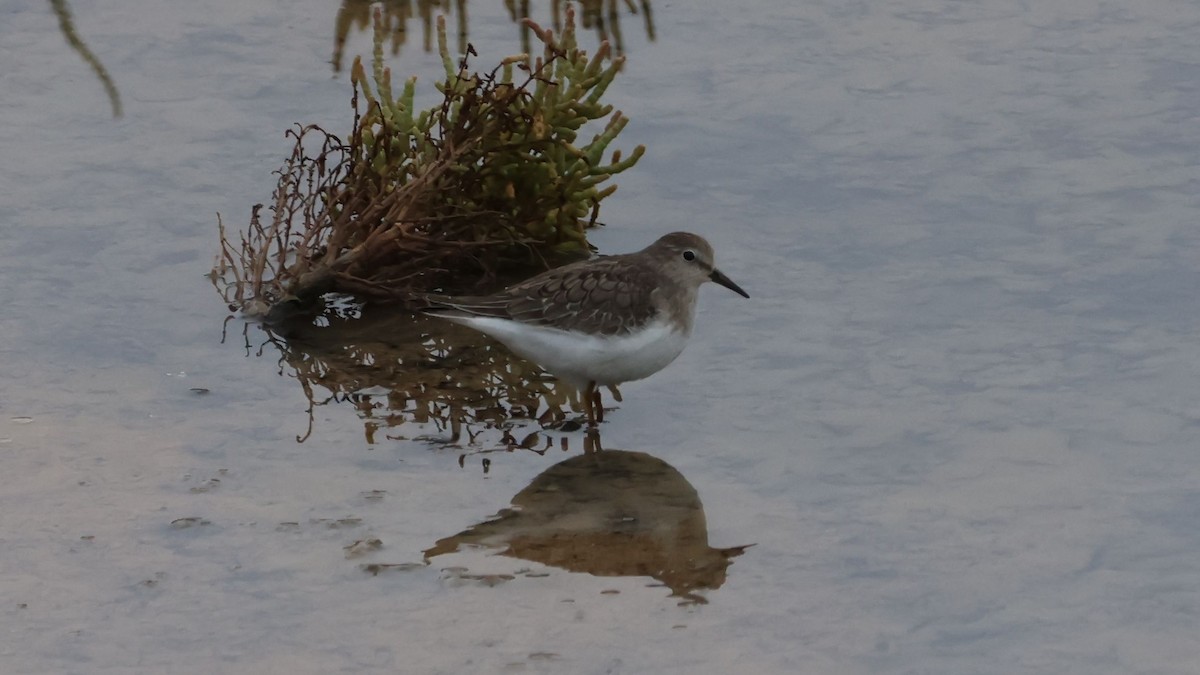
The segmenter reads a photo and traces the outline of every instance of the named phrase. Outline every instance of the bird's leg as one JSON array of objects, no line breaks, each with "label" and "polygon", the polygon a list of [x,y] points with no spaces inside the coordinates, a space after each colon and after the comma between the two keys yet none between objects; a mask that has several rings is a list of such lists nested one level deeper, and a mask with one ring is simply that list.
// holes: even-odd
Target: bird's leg
[{"label": "bird's leg", "polygon": [[591,454],[599,452],[603,450],[600,440],[600,433],[598,428],[590,428],[586,431],[586,435],[584,441],[584,454]]},{"label": "bird's leg", "polygon": [[597,421],[601,423],[604,421],[604,412],[602,394],[593,382],[593,405]]},{"label": "bird's leg", "polygon": [[588,422],[588,427],[595,428],[597,425],[597,416],[594,407],[596,388],[596,383],[593,381],[589,381],[586,386],[583,392],[583,401]]}]

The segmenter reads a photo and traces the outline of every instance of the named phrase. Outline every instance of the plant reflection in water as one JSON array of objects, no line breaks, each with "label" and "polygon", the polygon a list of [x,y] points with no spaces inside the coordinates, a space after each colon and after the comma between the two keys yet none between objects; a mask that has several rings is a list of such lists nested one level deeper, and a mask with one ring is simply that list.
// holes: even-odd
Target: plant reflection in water
[{"label": "plant reflection in water", "polygon": [[571,443],[583,443],[583,449],[598,449],[598,440],[578,434],[583,416],[582,398],[574,387],[561,383],[478,332],[443,321],[392,308],[369,309],[333,303],[315,320],[307,318],[262,327],[266,339],[256,350],[250,343],[247,325],[246,351],[260,356],[269,345],[279,352],[279,372],[298,381],[308,400],[308,429],[296,439],[302,442],[311,435],[316,409],[334,403],[353,405],[362,421],[368,445],[385,440],[418,440],[465,450],[463,456],[521,449],[542,453],[553,448],[569,451]]},{"label": "plant reflection in water", "polygon": [[[389,37],[388,46],[394,56],[409,42],[409,21],[416,18],[421,36],[421,48],[426,52],[432,52],[436,43],[434,39],[436,18],[440,14],[455,17],[458,53],[466,53],[469,34],[467,0],[343,0],[335,18],[335,44],[331,62],[334,72],[340,72],[344,63],[346,45],[353,31],[371,33],[373,8],[379,6]],[[655,41],[655,30],[650,0],[602,0],[583,0],[577,4],[581,28],[596,31],[598,42],[609,41],[617,57],[625,53],[621,25],[622,7],[628,15],[641,15],[648,41]],[[531,53],[531,32],[522,23],[523,18],[531,18],[529,0],[505,0],[505,5],[512,21],[519,27],[522,52]],[[552,0],[550,8],[551,16],[549,23],[542,23],[561,35],[566,7],[569,3],[565,0]]]}]

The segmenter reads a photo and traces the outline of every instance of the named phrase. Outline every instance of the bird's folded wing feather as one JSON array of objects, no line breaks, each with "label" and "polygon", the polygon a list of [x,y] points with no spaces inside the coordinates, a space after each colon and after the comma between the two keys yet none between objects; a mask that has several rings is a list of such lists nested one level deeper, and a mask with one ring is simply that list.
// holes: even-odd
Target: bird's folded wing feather
[{"label": "bird's folded wing feather", "polygon": [[606,335],[622,334],[635,329],[653,318],[658,311],[651,297],[656,286],[653,271],[642,267],[618,264],[616,257],[577,263],[554,269],[489,296],[422,296],[431,304],[430,313],[446,315],[469,315],[509,319],[529,324]]}]

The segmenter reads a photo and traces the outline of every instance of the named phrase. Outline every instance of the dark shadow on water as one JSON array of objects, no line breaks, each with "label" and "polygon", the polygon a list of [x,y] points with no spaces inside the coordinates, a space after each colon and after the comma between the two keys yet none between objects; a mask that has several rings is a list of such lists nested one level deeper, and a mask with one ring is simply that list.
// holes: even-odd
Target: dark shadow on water
[{"label": "dark shadow on water", "polygon": [[[246,323],[245,344],[249,357],[277,353],[279,373],[296,381],[308,398],[307,427],[296,439],[303,442],[311,433],[318,409],[332,404],[353,406],[363,423],[368,445],[390,440],[416,440],[463,450],[460,462],[473,455],[524,450],[540,453],[584,449],[585,439],[581,429],[584,416],[580,393],[572,386],[561,383],[482,334],[456,324],[394,308],[329,307],[315,319],[307,317],[268,326]],[[261,331],[263,338],[256,346],[251,331]],[[484,470],[490,462],[484,457]]]},{"label": "dark shadow on water", "polygon": [[443,538],[424,553],[426,561],[471,546],[499,550],[497,554],[600,577],[639,576],[654,578],[670,589],[672,594],[690,603],[707,602],[700,592],[722,587],[733,558],[742,554],[748,546],[714,548],[709,545],[705,513],[697,491],[678,471],[665,462],[646,453],[620,450],[607,450],[577,455],[548,468],[512,499],[512,505],[491,518],[450,537]]},{"label": "dark shadow on water", "polygon": [[[421,50],[432,53],[436,46],[436,18],[438,14],[447,14],[447,21],[456,28],[458,53],[466,53],[469,32],[467,0],[385,0],[379,3],[368,0],[344,0],[336,15],[334,49],[331,62],[334,72],[340,72],[344,65],[346,44],[353,31],[366,32],[373,30],[372,19],[374,7],[379,6],[387,35],[385,42],[395,56],[416,36],[410,36],[410,22],[414,22],[413,33],[419,31]],[[624,40],[621,23],[622,15],[641,16],[648,41],[655,41],[655,30],[650,0],[583,0],[577,3],[581,26],[584,30],[595,30],[598,43],[608,39],[616,56],[624,55]],[[531,18],[529,0],[504,0],[510,19],[519,27],[522,52],[531,53],[531,31],[520,22],[525,18]],[[566,0],[550,0],[551,19],[548,25],[561,34],[567,5]]]}]

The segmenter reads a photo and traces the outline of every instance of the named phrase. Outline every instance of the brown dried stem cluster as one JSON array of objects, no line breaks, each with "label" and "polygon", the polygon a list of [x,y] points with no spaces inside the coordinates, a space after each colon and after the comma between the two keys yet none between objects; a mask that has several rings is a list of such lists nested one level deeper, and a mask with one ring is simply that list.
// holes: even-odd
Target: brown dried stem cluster
[{"label": "brown dried stem cluster", "polygon": [[[437,28],[447,79],[437,85],[444,98],[438,107],[416,113],[413,103],[415,78],[407,79],[399,96],[393,96],[390,73],[382,64],[383,23],[377,20],[371,84],[360,59],[353,67],[355,125],[348,143],[314,125],[290,130],[294,150],[282,168],[268,219],[256,205],[247,229],[233,241],[219,221],[222,250],[210,277],[231,307],[250,315],[266,315],[292,301],[307,301],[329,292],[344,292],[370,298],[403,299],[415,291],[484,284],[509,268],[545,266],[548,259],[587,253],[585,229],[595,225],[600,201],[617,188],[602,183],[635,163],[645,149],[640,146],[625,160],[617,150],[605,164],[603,154],[628,120],[598,100],[620,69],[621,59],[609,59],[607,44],[590,57],[575,44],[572,13],[561,36],[529,23],[544,45],[544,54],[529,64],[527,55],[510,56],[488,74],[469,73],[466,56],[456,64],[447,50],[444,19]],[[607,117],[607,124],[586,145],[575,145],[582,126]]]}]

